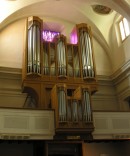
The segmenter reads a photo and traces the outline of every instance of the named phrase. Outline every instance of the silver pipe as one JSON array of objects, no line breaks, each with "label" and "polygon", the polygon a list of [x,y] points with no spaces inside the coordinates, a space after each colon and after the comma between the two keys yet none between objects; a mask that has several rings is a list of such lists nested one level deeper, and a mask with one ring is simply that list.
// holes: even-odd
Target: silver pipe
[{"label": "silver pipe", "polygon": [[91,67],[92,67],[90,55],[90,51],[89,38],[89,34],[87,32],[86,37],[87,35],[87,40],[88,54],[88,64],[87,65],[88,69],[89,77],[91,77]]},{"label": "silver pipe", "polygon": [[62,121],[64,120],[63,117],[63,91],[61,89],[61,106],[62,110],[61,108]]},{"label": "silver pipe", "polygon": [[66,54],[65,49],[65,45],[63,41],[62,45],[63,43],[63,57],[64,61],[63,59],[64,63],[63,62],[64,66],[63,64],[64,75],[66,75],[66,56],[65,52]]},{"label": "silver pipe", "polygon": [[63,91],[61,89],[61,116],[63,122]]},{"label": "silver pipe", "polygon": [[62,70],[63,72],[62,68],[63,62],[63,51],[62,47],[63,49],[62,45],[62,41],[60,41],[60,53],[59,51],[60,57],[60,73],[58,74],[62,75]]},{"label": "silver pipe", "polygon": [[78,115],[77,112],[78,114],[77,109],[78,111],[77,106],[77,101],[74,101],[74,107],[75,105],[74,111],[74,115],[75,121],[78,121]]},{"label": "silver pipe", "polygon": [[58,105],[59,111],[58,109],[59,113],[59,122],[60,120],[60,92],[58,92]]},{"label": "silver pipe", "polygon": [[65,115],[64,113],[65,117],[65,122],[66,120],[66,94],[64,90],[64,107],[65,113],[64,111]]},{"label": "silver pipe", "polygon": [[89,43],[90,47],[89,45],[90,51],[90,57],[92,69],[92,77],[94,77],[94,73],[93,64],[92,51],[92,44],[90,39],[90,35],[89,38]]},{"label": "silver pipe", "polygon": [[58,68],[59,72],[59,75],[65,75],[66,73],[65,69],[66,63],[65,50],[65,46],[63,42],[62,41],[58,41],[60,42],[57,44],[57,51],[58,55],[57,53],[58,59],[58,66],[59,70]]},{"label": "silver pipe", "polygon": [[87,56],[86,43],[86,39],[85,32],[83,32],[83,63],[85,68],[86,64],[86,56],[87,58],[86,54]]},{"label": "silver pipe", "polygon": [[41,74],[40,73],[40,30],[38,26],[37,27],[37,54],[36,59],[37,73]]},{"label": "silver pipe", "polygon": [[82,57],[82,61],[83,67],[85,65],[84,54],[84,50],[83,39],[84,41],[83,30],[81,33],[81,49]]},{"label": "silver pipe", "polygon": [[28,72],[27,70],[28,73],[32,72],[32,26],[28,31],[28,63],[27,61],[28,67]]},{"label": "silver pipe", "polygon": [[61,113],[61,121],[63,121],[63,117],[62,110],[63,109],[62,106],[63,106],[62,99],[62,90],[60,90],[60,101],[61,111],[60,109]]},{"label": "silver pipe", "polygon": [[89,121],[89,101],[88,96],[88,92],[86,90],[86,100],[87,112],[87,121]]},{"label": "silver pipe", "polygon": [[86,34],[86,39],[87,37],[86,42],[87,50],[86,48],[88,56],[87,59],[87,65],[88,75],[90,78],[91,74],[90,72],[91,64],[90,59],[89,46],[89,42],[88,44],[89,38],[87,31]]},{"label": "silver pipe", "polygon": [[59,91],[58,94],[58,100],[59,112],[59,119],[61,122],[61,91]]},{"label": "silver pipe", "polygon": [[64,122],[64,93],[62,89],[62,116]]},{"label": "silver pipe", "polygon": [[83,91],[83,120],[85,120],[85,95]]},{"label": "silver pipe", "polygon": [[84,111],[85,109],[85,120],[86,122],[88,118],[87,109],[87,102],[86,91],[84,91],[85,101],[84,105],[85,104],[84,108],[85,106]]},{"label": "silver pipe", "polygon": [[91,114],[90,101],[90,96],[88,92],[87,93],[87,103],[88,115],[88,120],[91,121]]},{"label": "silver pipe", "polygon": [[59,70],[60,62],[60,49],[59,51],[60,47],[59,43],[58,41],[57,48],[57,54],[58,66],[58,74],[59,76],[59,72],[60,68]]},{"label": "silver pipe", "polygon": [[88,54],[87,47],[86,42],[87,44],[86,32],[84,32],[84,54],[85,52],[84,57],[84,75],[86,78],[87,74],[87,62]]},{"label": "silver pipe", "polygon": [[35,74],[36,70],[36,43],[37,45],[36,40],[36,25],[34,25],[33,28],[33,71]]}]

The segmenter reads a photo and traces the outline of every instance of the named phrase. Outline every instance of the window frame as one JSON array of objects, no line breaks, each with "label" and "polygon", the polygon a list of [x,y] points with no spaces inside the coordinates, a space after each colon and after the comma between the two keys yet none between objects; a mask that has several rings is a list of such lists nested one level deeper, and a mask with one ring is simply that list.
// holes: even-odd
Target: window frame
[{"label": "window frame", "polygon": [[[118,24],[120,36],[121,42],[124,42],[130,35],[130,25],[129,21],[124,17],[123,17],[119,20]],[[126,19],[127,21],[128,26],[129,30],[129,34],[128,35],[126,34],[127,30],[125,29],[127,29],[124,23],[124,19]],[[120,25],[121,21],[123,25],[124,37],[123,39],[121,29],[120,26]]]}]

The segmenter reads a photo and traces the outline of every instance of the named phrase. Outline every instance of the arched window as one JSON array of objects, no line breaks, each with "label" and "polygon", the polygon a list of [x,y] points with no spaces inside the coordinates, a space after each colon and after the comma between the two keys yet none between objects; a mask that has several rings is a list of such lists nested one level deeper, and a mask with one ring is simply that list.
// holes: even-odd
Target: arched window
[{"label": "arched window", "polygon": [[121,40],[124,41],[130,34],[130,26],[126,18],[122,18],[120,22],[119,23],[120,32],[121,36]]}]

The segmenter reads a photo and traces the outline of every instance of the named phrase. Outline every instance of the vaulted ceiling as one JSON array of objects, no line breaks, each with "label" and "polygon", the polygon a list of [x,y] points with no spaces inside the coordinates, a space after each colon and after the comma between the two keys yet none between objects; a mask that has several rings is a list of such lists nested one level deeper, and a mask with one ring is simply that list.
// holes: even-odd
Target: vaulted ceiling
[{"label": "vaulted ceiling", "polygon": [[[108,1],[100,0],[1,0],[0,3],[0,29],[1,29],[8,24],[14,21],[31,15],[35,15],[43,17],[43,16],[51,18],[56,18],[61,19],[64,21],[70,22],[76,24],[76,23],[87,22],[91,24],[95,31],[101,33],[108,44],[108,37],[109,31],[116,15],[120,14],[130,19],[129,14],[130,16],[130,0],[106,0]],[[106,6],[112,9],[113,11],[109,14],[105,15],[99,14],[93,11],[92,6],[94,5],[101,5]]]},{"label": "vaulted ceiling", "polygon": [[[0,0],[0,29],[1,31],[4,27],[13,22],[26,17],[34,15],[43,18],[44,21],[54,18],[52,19],[56,21],[60,21],[62,22],[59,24],[53,23],[50,24],[51,29],[57,29],[62,30],[64,26],[64,25],[60,24],[63,23],[71,23],[71,25],[74,25],[78,23],[89,23],[89,25],[91,25],[93,32],[94,37],[97,38],[108,53],[109,55],[110,47],[110,34],[111,28],[117,16],[121,15],[125,17],[130,21],[130,0]],[[93,6],[94,6],[97,5],[106,6],[112,10],[109,14],[105,14],[97,13],[93,10]],[[104,11],[107,11],[107,8],[104,8]]]}]

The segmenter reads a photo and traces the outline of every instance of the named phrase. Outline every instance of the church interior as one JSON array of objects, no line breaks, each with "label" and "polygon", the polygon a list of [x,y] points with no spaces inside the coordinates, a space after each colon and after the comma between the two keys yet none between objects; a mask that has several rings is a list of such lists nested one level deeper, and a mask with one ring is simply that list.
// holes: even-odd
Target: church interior
[{"label": "church interior", "polygon": [[130,154],[130,94],[130,55],[129,51],[130,47],[130,0],[111,0],[107,1],[99,0],[13,0],[1,0],[0,3],[0,152],[2,156],[74,156],[129,156]]}]

